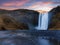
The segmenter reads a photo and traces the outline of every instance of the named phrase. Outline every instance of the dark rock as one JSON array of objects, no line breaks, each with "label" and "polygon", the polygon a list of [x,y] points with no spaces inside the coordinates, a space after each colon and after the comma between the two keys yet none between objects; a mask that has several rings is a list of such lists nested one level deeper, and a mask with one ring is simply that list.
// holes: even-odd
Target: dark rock
[{"label": "dark rock", "polygon": [[[12,10],[11,11],[7,10],[2,10],[1,8],[0,13],[0,21],[1,19],[0,24],[0,29],[13,30],[20,29],[24,29],[29,30],[30,29],[34,29],[34,26],[36,26],[38,22],[38,17],[39,13],[36,11],[26,9],[22,9]],[[2,12],[3,12],[3,13],[2,14]]]},{"label": "dark rock", "polygon": [[49,12],[50,17],[49,15],[50,20],[49,29],[54,30],[60,30],[60,6],[58,6],[54,8]]},{"label": "dark rock", "polygon": [[[27,21],[28,22],[28,21],[31,22],[35,26],[37,25],[37,22],[38,22],[38,15],[40,14],[37,11],[34,11],[34,10],[27,10],[27,9],[17,9],[17,10],[13,10],[12,13],[11,13],[13,16],[18,16],[15,18],[20,17],[20,19],[19,18],[17,20],[19,20],[20,21],[21,18],[23,20],[26,19],[25,23]],[[13,14],[14,14],[14,15]]]}]

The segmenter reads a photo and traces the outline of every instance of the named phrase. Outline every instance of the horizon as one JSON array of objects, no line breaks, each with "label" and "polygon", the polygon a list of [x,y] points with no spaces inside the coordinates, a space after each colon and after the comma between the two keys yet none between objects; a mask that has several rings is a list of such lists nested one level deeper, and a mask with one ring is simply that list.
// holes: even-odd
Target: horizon
[{"label": "horizon", "polygon": [[59,5],[60,5],[60,0],[50,0],[52,1],[46,0],[32,0],[34,1],[30,0],[3,0],[1,1],[0,2],[0,9],[12,10],[19,9],[25,9],[34,10],[38,10],[49,11],[53,8]]},{"label": "horizon", "polygon": [[[48,11],[42,10],[33,10],[39,12],[40,13],[46,13],[59,6],[60,7],[59,5],[53,8]],[[8,9],[4,9],[0,8],[0,10],[5,10],[9,11],[18,10],[22,10],[20,9],[14,9],[10,10]],[[27,10],[31,10],[33,9],[25,9]]]}]

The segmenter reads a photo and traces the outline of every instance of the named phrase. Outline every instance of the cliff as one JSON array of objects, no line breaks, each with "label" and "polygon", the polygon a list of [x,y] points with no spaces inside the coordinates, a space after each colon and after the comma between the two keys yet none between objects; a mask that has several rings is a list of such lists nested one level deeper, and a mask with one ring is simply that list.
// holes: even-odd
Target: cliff
[{"label": "cliff", "polygon": [[58,6],[54,8],[49,12],[50,16],[49,18],[51,18],[49,26],[50,31],[51,30],[60,30],[60,6]]},{"label": "cliff", "polygon": [[20,30],[18,29],[24,30],[28,30],[32,28],[37,25],[38,20],[38,16],[40,14],[36,11],[26,9],[22,9],[12,10],[4,10],[0,9],[0,30]]}]

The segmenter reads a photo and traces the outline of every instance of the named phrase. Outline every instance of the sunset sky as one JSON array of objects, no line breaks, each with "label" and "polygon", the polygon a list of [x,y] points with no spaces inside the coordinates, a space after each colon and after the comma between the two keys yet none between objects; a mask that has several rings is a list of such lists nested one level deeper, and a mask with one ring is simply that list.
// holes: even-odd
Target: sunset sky
[{"label": "sunset sky", "polygon": [[26,9],[37,10],[41,10],[48,11],[57,6],[60,5],[60,0],[0,0],[0,8],[9,10],[20,9]]}]

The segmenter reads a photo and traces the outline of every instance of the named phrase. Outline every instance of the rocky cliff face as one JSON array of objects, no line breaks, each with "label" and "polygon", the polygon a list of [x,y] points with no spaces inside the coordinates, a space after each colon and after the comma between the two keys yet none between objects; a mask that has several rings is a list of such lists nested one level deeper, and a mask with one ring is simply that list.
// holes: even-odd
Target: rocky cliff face
[{"label": "rocky cliff face", "polygon": [[25,29],[23,30],[27,29],[25,30],[31,29],[35,26],[36,26],[38,21],[38,17],[39,13],[36,11],[24,9],[18,9],[16,10],[10,10],[12,11],[6,10],[0,10],[0,30],[12,30],[23,29],[21,30]]},{"label": "rocky cliff face", "polygon": [[[21,20],[24,20],[24,17],[26,21],[23,21],[27,23],[28,21],[31,23],[35,26],[37,25],[37,22],[38,22],[38,15],[40,14],[37,11],[33,11],[34,10],[20,9],[20,10],[19,9],[18,10],[14,10],[12,11],[11,15],[13,15],[15,18],[17,18],[17,21],[21,21]],[[20,20],[20,19],[22,19]],[[27,21],[27,22],[26,21]]]},{"label": "rocky cliff face", "polygon": [[49,29],[52,30],[60,30],[60,6],[56,6],[58,7],[53,8],[49,13],[51,17],[50,24],[49,25]]}]

